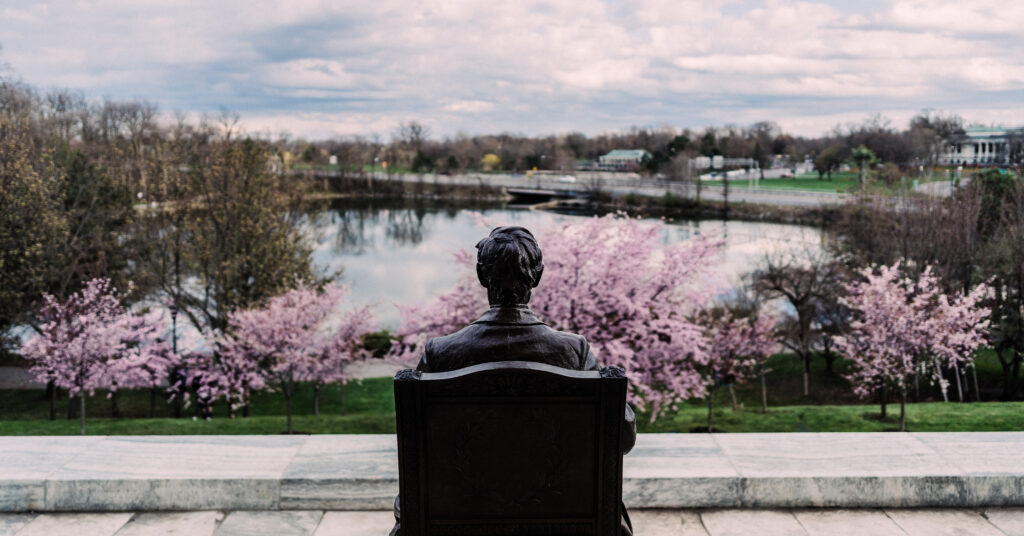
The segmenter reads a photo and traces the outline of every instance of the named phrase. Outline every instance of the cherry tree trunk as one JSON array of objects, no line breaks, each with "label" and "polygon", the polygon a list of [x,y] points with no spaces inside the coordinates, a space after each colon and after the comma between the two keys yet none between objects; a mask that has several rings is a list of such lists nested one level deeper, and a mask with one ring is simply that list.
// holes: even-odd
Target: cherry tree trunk
[{"label": "cherry tree trunk", "polygon": [[888,400],[887,385],[883,383],[880,390],[880,418],[883,420],[887,418],[887,402]]},{"label": "cherry tree trunk", "polygon": [[80,435],[85,435],[85,395],[84,391],[79,395],[80,405]]},{"label": "cherry tree trunk", "polygon": [[150,392],[150,399],[149,418],[155,418],[156,401],[157,393],[157,387],[151,387]]},{"label": "cherry tree trunk", "polygon": [[974,387],[977,402],[981,402],[980,391],[977,377],[977,373],[976,366],[972,366],[971,368]]},{"label": "cherry tree trunk", "polygon": [[709,389],[708,400],[708,407],[707,428],[707,432],[710,433],[713,431],[713,403],[714,389]]},{"label": "cherry tree trunk", "polygon": [[960,371],[958,367],[954,365],[952,371],[954,376],[956,380],[956,384],[958,393],[958,398],[961,403],[964,401],[963,388],[961,382],[961,376]]},{"label": "cherry tree trunk", "polygon": [[730,384],[728,388],[731,400],[731,406],[733,410],[738,409],[739,405],[735,393],[734,384]]},{"label": "cherry tree trunk", "polygon": [[906,431],[905,424],[905,419],[906,415],[905,410],[907,396],[905,387],[901,389],[900,414],[900,420],[899,418],[900,426],[900,431],[902,432]]},{"label": "cherry tree trunk", "polygon": [[318,385],[314,386],[313,411],[313,415],[318,417],[319,413],[319,404],[320,392],[321,386]]},{"label": "cherry tree trunk", "polygon": [[47,383],[47,390],[49,398],[50,407],[50,411],[49,413],[51,422],[56,420],[56,408],[57,388],[52,380]]},{"label": "cherry tree trunk", "polygon": [[766,379],[766,375],[763,371],[760,376],[761,388],[762,408],[762,412],[765,413],[767,412],[767,398]]},{"label": "cherry tree trunk", "polygon": [[111,392],[111,418],[119,418],[118,395],[118,391]]},{"label": "cherry tree trunk", "polygon": [[292,394],[286,392],[286,402],[287,424],[287,434],[293,434],[292,421]]}]

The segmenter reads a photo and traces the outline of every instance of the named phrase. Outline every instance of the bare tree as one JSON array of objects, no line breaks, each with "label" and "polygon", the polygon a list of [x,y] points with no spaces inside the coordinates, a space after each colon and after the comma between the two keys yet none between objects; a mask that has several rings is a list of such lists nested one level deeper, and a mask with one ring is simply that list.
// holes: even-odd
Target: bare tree
[{"label": "bare tree", "polygon": [[796,353],[803,363],[803,395],[809,396],[811,358],[821,335],[821,328],[817,321],[825,302],[834,296],[841,272],[838,264],[826,254],[807,250],[796,254],[766,255],[764,267],[752,273],[753,287],[766,297],[784,299],[791,310],[786,312],[787,319],[780,324],[780,343]]}]

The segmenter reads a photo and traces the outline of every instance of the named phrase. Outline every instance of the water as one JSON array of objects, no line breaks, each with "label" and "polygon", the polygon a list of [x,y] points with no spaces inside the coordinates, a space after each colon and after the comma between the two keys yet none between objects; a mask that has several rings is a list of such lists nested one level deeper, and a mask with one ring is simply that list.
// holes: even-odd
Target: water
[{"label": "water", "polygon": [[[566,222],[589,216],[560,214],[499,205],[458,206],[424,203],[390,203],[372,204],[341,201],[313,213],[307,226],[315,243],[314,260],[317,267],[328,270],[342,270],[341,281],[352,285],[352,302],[371,305],[381,328],[396,328],[400,318],[394,304],[422,304],[451,288],[462,272],[453,260],[454,253],[461,249],[471,250],[491,229],[479,225],[471,210],[498,224],[520,225],[539,235]],[[784,224],[705,220],[672,222],[663,238],[666,244],[690,238],[697,234],[713,233],[724,238],[725,245],[712,269],[729,283],[739,283],[743,275],[757,268],[768,253],[778,253],[820,250],[825,236],[822,230],[806,226]]]}]

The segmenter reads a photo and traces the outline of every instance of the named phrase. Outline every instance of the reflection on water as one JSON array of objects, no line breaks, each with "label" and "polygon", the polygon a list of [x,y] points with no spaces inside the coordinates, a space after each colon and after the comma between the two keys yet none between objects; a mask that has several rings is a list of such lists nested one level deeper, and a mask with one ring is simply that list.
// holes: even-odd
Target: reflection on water
[{"label": "reflection on water", "polygon": [[[359,202],[339,201],[310,215],[307,221],[315,241],[314,262],[320,267],[330,270],[343,270],[343,281],[352,285],[354,302],[373,304],[381,327],[396,327],[399,319],[394,303],[411,304],[423,303],[451,287],[461,273],[452,260],[453,253],[461,249],[471,249],[490,230],[479,225],[469,211],[477,211],[497,225],[520,225],[539,235],[565,222],[585,216],[566,215],[497,205],[463,205],[391,202],[369,204],[364,200]],[[729,284],[738,282],[743,275],[758,266],[766,253],[821,248],[824,235],[820,229],[797,225],[706,220],[675,222],[669,226],[663,238],[665,244],[688,239],[699,234],[713,234],[724,238],[725,246],[713,271]]]}]

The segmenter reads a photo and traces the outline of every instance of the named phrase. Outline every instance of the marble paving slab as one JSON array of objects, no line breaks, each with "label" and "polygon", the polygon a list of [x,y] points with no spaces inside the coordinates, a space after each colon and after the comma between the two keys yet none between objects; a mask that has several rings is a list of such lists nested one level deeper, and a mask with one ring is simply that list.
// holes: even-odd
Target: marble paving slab
[{"label": "marble paving slab", "polygon": [[0,513],[0,535],[13,535],[38,516],[36,514],[10,513]]},{"label": "marble paving slab", "polygon": [[908,536],[1006,536],[1003,532],[998,529],[984,517],[974,512],[955,510],[888,510],[887,514]]},{"label": "marble paving slab", "polygon": [[714,439],[742,477],[794,477],[921,476],[958,474],[962,472],[958,467],[947,465],[941,455],[917,438],[907,434],[883,433],[809,433],[805,434],[714,434]]},{"label": "marble paving slab", "polygon": [[906,536],[905,532],[882,510],[805,510],[794,512],[794,515],[809,536]]},{"label": "marble paving slab", "polygon": [[215,533],[216,536],[311,536],[317,528],[324,514],[322,511],[244,511],[229,513]]},{"label": "marble paving slab", "polygon": [[394,524],[393,513],[385,511],[347,511],[343,512],[334,511],[326,512],[313,536],[386,536]]},{"label": "marble paving slab", "polygon": [[964,433],[951,434],[947,433],[914,433],[910,435],[940,455],[944,460],[960,469],[964,474],[983,475],[1020,474],[1022,470],[1021,455],[1021,434],[1014,432],[991,432],[974,434]]},{"label": "marble paving slab", "polygon": [[1001,508],[999,509],[987,509],[982,513],[989,521],[1007,536],[1024,536],[1024,508]]},{"label": "marble paving slab", "polygon": [[79,513],[55,513],[41,514],[19,530],[16,534],[20,536],[112,536],[132,518],[132,513],[119,512],[115,513],[83,514]]},{"label": "marble paving slab", "polygon": [[630,513],[634,534],[639,535],[704,536],[708,536],[698,513],[691,511],[667,510],[639,510]]},{"label": "marble paving slab", "polygon": [[809,536],[791,512],[784,511],[764,510],[718,510],[701,513],[701,520],[708,533],[712,536],[746,536],[754,534],[762,536]]},{"label": "marble paving slab", "polygon": [[199,511],[197,512],[147,512],[137,514],[117,532],[115,536],[209,536],[213,534],[219,524],[225,517],[224,513],[216,511]]}]

